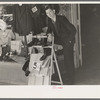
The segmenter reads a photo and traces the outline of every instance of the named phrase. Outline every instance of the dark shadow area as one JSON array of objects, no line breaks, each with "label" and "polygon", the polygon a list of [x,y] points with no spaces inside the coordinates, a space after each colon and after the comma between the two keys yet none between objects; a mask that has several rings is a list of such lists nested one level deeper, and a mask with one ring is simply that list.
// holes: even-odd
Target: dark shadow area
[{"label": "dark shadow area", "polygon": [[83,4],[80,6],[81,10],[80,8],[81,16],[81,26],[82,40],[82,44],[83,66],[76,71],[76,84],[79,85],[77,84],[84,85],[99,85],[100,83],[100,4]]}]

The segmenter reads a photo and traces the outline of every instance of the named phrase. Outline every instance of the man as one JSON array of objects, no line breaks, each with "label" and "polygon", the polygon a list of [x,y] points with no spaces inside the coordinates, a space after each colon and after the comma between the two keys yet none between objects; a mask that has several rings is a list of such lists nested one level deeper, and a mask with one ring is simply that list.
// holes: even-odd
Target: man
[{"label": "man", "polygon": [[55,6],[54,8],[52,5],[48,5],[50,6],[47,6],[45,10],[46,14],[48,17],[48,28],[47,32],[48,34],[53,32],[54,33],[55,43],[61,44],[63,46],[64,62],[66,70],[66,78],[64,80],[64,84],[66,85],[70,85],[74,84],[74,62],[73,49],[75,40],[75,36],[76,30],[74,26],[68,21],[66,17],[59,15],[56,14]]}]

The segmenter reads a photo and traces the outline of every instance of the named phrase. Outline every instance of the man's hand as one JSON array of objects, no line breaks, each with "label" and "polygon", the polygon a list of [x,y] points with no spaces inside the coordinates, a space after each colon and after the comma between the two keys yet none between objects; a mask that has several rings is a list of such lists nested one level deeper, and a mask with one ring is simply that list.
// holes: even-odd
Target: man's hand
[{"label": "man's hand", "polygon": [[48,35],[47,33],[47,38],[48,36],[47,40],[48,42],[52,42],[52,34],[50,32]]}]

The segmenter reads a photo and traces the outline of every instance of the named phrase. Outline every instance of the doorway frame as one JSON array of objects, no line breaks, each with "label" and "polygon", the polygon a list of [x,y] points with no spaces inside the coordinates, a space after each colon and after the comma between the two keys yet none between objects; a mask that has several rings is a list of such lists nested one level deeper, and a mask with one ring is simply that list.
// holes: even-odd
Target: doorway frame
[{"label": "doorway frame", "polygon": [[80,14],[80,4],[71,4],[71,23],[75,25],[73,26],[75,26],[77,31],[76,32],[75,40],[74,51],[74,58],[75,68],[77,68],[82,66],[82,48],[81,35],[81,27]]}]

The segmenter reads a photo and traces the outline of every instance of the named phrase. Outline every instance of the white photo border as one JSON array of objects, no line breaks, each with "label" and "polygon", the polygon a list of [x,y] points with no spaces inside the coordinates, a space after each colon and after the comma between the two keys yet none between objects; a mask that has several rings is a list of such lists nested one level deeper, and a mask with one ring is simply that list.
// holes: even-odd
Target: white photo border
[{"label": "white photo border", "polygon": [[[5,98],[7,100],[6,98],[20,98],[19,100],[22,98],[28,99],[29,100],[29,98],[42,98],[40,99],[45,98],[59,98],[57,99],[62,98],[62,99],[67,98],[65,99],[69,100],[69,98],[73,99],[77,98],[75,99],[81,98],[80,100],[83,98],[87,99],[91,99],[91,98],[95,100],[100,98],[100,85],[82,85],[66,86],[59,86],[61,85],[57,86],[23,86],[25,85],[21,86],[5,86],[1,85],[0,88],[0,96],[1,100],[3,99],[1,98]],[[49,4],[47,3],[56,4],[60,4],[58,3],[62,4],[66,3],[67,4],[95,4],[93,3],[97,4],[100,4],[100,2],[98,1],[71,1],[72,2],[68,1],[59,1],[55,2],[49,1],[41,1],[41,0],[38,2],[29,2],[25,1],[21,2],[15,2],[17,1],[12,2],[8,0],[7,2],[0,2],[0,4],[16,4],[23,3],[28,4],[33,3],[38,4],[36,3],[41,4]]]}]

